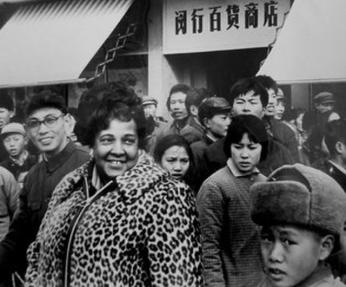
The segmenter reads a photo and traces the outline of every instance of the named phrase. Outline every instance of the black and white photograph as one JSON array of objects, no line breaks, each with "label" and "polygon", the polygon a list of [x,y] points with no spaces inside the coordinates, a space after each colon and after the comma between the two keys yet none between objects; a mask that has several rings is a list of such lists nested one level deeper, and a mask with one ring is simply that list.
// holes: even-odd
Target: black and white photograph
[{"label": "black and white photograph", "polygon": [[0,287],[113,287],[346,287],[346,0],[0,0]]}]

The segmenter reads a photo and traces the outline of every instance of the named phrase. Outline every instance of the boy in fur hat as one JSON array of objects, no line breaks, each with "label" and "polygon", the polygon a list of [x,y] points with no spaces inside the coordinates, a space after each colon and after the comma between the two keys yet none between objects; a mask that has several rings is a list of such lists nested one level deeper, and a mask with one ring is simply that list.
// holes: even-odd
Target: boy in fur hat
[{"label": "boy in fur hat", "polygon": [[346,195],[340,186],[331,177],[316,169],[299,164],[286,165],[273,172],[264,183],[255,183],[250,190],[252,205],[251,217],[254,222],[261,226],[261,248],[266,278],[259,286],[294,287],[322,287],[331,286],[340,287],[345,285],[333,277],[331,270],[327,262],[330,255],[339,250],[340,246],[340,239],[346,218],[345,208],[346,204]]}]

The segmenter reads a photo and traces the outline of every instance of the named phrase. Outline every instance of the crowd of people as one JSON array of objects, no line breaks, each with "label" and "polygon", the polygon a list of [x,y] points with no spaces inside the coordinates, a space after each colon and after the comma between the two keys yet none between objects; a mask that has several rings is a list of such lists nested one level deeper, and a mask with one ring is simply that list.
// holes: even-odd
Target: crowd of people
[{"label": "crowd of people", "polygon": [[165,104],[172,120],[157,115],[158,100],[148,96],[141,98],[123,83],[111,83],[91,88],[81,97],[78,109],[72,113],[62,96],[48,90],[33,95],[26,106],[24,120],[17,119],[15,103],[6,90],[0,90],[0,286],[293,286],[345,286],[346,273],[346,121],[334,110],[335,98],[331,92],[322,92],[314,96],[314,109],[310,111],[286,106],[287,99],[272,77],[262,75],[237,80],[226,97],[214,95],[205,89],[196,89],[184,84],[172,86]]}]

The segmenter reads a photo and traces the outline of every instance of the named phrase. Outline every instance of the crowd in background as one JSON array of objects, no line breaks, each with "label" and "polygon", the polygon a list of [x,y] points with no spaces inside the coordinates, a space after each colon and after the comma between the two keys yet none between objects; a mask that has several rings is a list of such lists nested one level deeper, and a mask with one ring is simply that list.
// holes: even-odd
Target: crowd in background
[{"label": "crowd in background", "polygon": [[[158,100],[149,96],[139,97],[122,83],[111,83],[91,88],[81,98],[77,110],[68,109],[63,97],[48,90],[34,94],[21,114],[6,90],[0,90],[0,281],[5,286],[25,283],[29,286],[310,286],[326,279],[333,286],[344,286],[339,280],[346,280],[346,237],[344,233],[346,194],[346,121],[335,110],[335,96],[327,91],[314,95],[312,111],[286,106],[287,100],[275,81],[268,75],[238,79],[225,98],[214,95],[205,89],[196,89],[184,84],[177,84],[171,88],[165,104],[171,118],[157,116]],[[277,241],[284,242],[285,253],[300,245],[298,236],[313,238],[314,249],[305,248],[300,258],[278,259],[273,254]],[[291,233],[300,235],[281,236]]]}]

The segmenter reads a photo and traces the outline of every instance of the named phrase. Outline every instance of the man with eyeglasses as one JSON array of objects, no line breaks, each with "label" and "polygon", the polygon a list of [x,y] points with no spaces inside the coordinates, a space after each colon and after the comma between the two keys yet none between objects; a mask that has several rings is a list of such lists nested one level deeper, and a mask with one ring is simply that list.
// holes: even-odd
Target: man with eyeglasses
[{"label": "man with eyeglasses", "polygon": [[15,271],[22,275],[24,274],[26,267],[26,251],[29,245],[35,238],[42,219],[47,209],[49,200],[54,189],[59,182],[65,175],[86,162],[89,158],[89,152],[84,148],[76,145],[68,139],[69,123],[70,119],[63,98],[56,94],[46,91],[33,97],[29,103],[26,110],[26,128],[29,137],[42,154],[42,161],[34,166],[29,172],[25,179],[23,189],[19,198],[19,207],[10,226],[9,231],[5,238],[0,242],[0,287],[2,281],[8,280],[11,273]]}]

